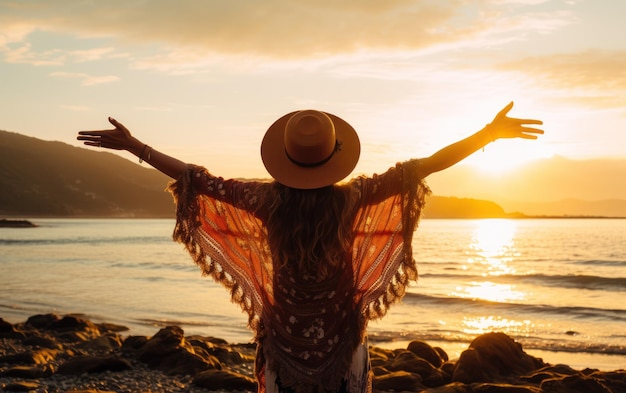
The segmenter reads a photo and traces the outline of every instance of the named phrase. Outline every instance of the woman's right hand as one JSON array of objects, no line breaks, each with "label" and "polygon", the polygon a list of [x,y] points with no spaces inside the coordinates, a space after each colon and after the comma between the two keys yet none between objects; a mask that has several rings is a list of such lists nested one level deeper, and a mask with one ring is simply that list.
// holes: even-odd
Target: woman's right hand
[{"label": "woman's right hand", "polygon": [[144,145],[138,140],[132,136],[130,132],[125,126],[109,116],[108,120],[115,128],[107,130],[79,131],[77,139],[83,141],[85,145],[105,148],[117,150],[127,150],[134,153],[137,149],[141,149]]}]

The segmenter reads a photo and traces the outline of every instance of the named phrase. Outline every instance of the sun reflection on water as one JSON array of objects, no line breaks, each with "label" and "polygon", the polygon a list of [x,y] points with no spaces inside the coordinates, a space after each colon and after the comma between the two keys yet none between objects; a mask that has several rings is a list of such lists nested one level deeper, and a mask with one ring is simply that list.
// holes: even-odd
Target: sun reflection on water
[{"label": "sun reflection on water", "polygon": [[487,281],[483,282],[471,282],[466,286],[460,287],[456,287],[456,292],[452,293],[453,296],[464,298],[477,299],[495,302],[508,302],[516,300],[522,300],[526,296],[524,292],[516,290],[515,285],[509,284],[500,284]]},{"label": "sun reflection on water", "polygon": [[514,269],[508,265],[516,255],[514,244],[514,240],[516,229],[516,224],[513,220],[499,219],[489,219],[487,220],[476,220],[476,227],[473,232],[473,238],[469,248],[474,254],[468,258],[468,263],[478,265],[477,267],[483,269],[483,276],[492,275],[499,275],[515,273]]},{"label": "sun reflection on water", "polygon": [[[515,236],[517,224],[514,220],[500,219],[475,220],[476,226],[473,232],[472,240],[468,247],[469,251],[467,262],[462,269],[477,276],[488,277],[500,277],[508,275],[514,275],[516,272],[513,266],[514,259],[520,255],[515,248]],[[498,302],[509,302],[525,298],[525,293],[517,290],[515,284],[492,282],[488,280],[483,281],[473,280],[462,286],[457,286],[455,292],[450,295],[466,298],[477,299]]]},{"label": "sun reflection on water", "polygon": [[478,335],[494,331],[505,331],[509,333],[524,334],[529,332],[532,328],[532,322],[528,320],[513,320],[496,316],[482,316],[471,318],[467,317],[463,319],[463,332],[472,335]]}]

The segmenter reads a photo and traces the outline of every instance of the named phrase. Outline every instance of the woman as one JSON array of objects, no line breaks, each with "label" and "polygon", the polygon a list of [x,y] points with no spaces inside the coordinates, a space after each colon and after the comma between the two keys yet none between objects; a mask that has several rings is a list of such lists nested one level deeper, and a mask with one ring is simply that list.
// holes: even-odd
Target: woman
[{"label": "woman", "polygon": [[173,239],[183,243],[203,272],[230,289],[232,298],[246,312],[257,343],[256,374],[260,392],[364,392],[372,390],[365,330],[369,321],[383,316],[391,304],[402,297],[409,282],[417,278],[417,269],[412,255],[411,240],[423,207],[425,196],[429,191],[423,180],[430,174],[448,168],[498,138],[536,139],[544,131],[530,126],[543,124],[537,120],[507,117],[513,105],[512,101],[482,130],[427,157],[399,163],[384,174],[358,178],[339,184],[354,169],[360,154],[359,137],[347,122],[332,114],[311,110],[292,112],[278,119],[266,132],[260,149],[263,161],[274,182],[244,182],[216,177],[203,168],[187,164],[155,150],[135,138],[121,123],[109,118],[115,129],[79,132],[78,139],[90,146],[129,151],[176,181],[169,186],[177,203],[177,219]]}]

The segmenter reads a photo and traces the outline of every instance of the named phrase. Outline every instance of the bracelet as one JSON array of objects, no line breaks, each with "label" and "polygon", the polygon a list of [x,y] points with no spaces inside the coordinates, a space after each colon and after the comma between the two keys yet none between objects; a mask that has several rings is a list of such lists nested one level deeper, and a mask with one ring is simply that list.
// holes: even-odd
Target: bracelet
[{"label": "bracelet", "polygon": [[483,129],[487,135],[486,141],[487,142],[483,144],[482,150],[484,153],[484,149],[486,145],[492,142],[494,142],[497,138],[498,137],[494,137],[494,134],[491,128],[491,123],[488,123]]},{"label": "bracelet", "polygon": [[146,158],[146,161],[149,161],[151,157],[152,148],[146,144],[145,144],[139,157],[139,163],[142,163],[144,160],[144,154],[146,151],[147,148],[148,150]]},{"label": "bracelet", "polygon": [[497,138],[498,137],[494,136],[494,132],[493,132],[491,123],[488,123],[485,127],[488,137],[488,143],[494,142]]}]

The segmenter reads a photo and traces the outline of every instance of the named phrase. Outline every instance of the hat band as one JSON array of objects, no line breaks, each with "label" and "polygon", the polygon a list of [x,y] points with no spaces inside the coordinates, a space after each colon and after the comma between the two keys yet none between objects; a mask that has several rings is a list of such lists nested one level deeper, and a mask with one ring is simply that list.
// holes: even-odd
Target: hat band
[{"label": "hat band", "polygon": [[336,152],[341,150],[341,144],[342,143],[337,140],[335,142],[335,146],[333,150],[329,156],[322,160],[317,162],[311,163],[304,163],[296,160],[290,156],[286,149],[285,148],[285,153],[288,159],[293,163],[299,166],[304,167],[315,167],[320,166],[324,164],[330,160],[334,155]]}]

